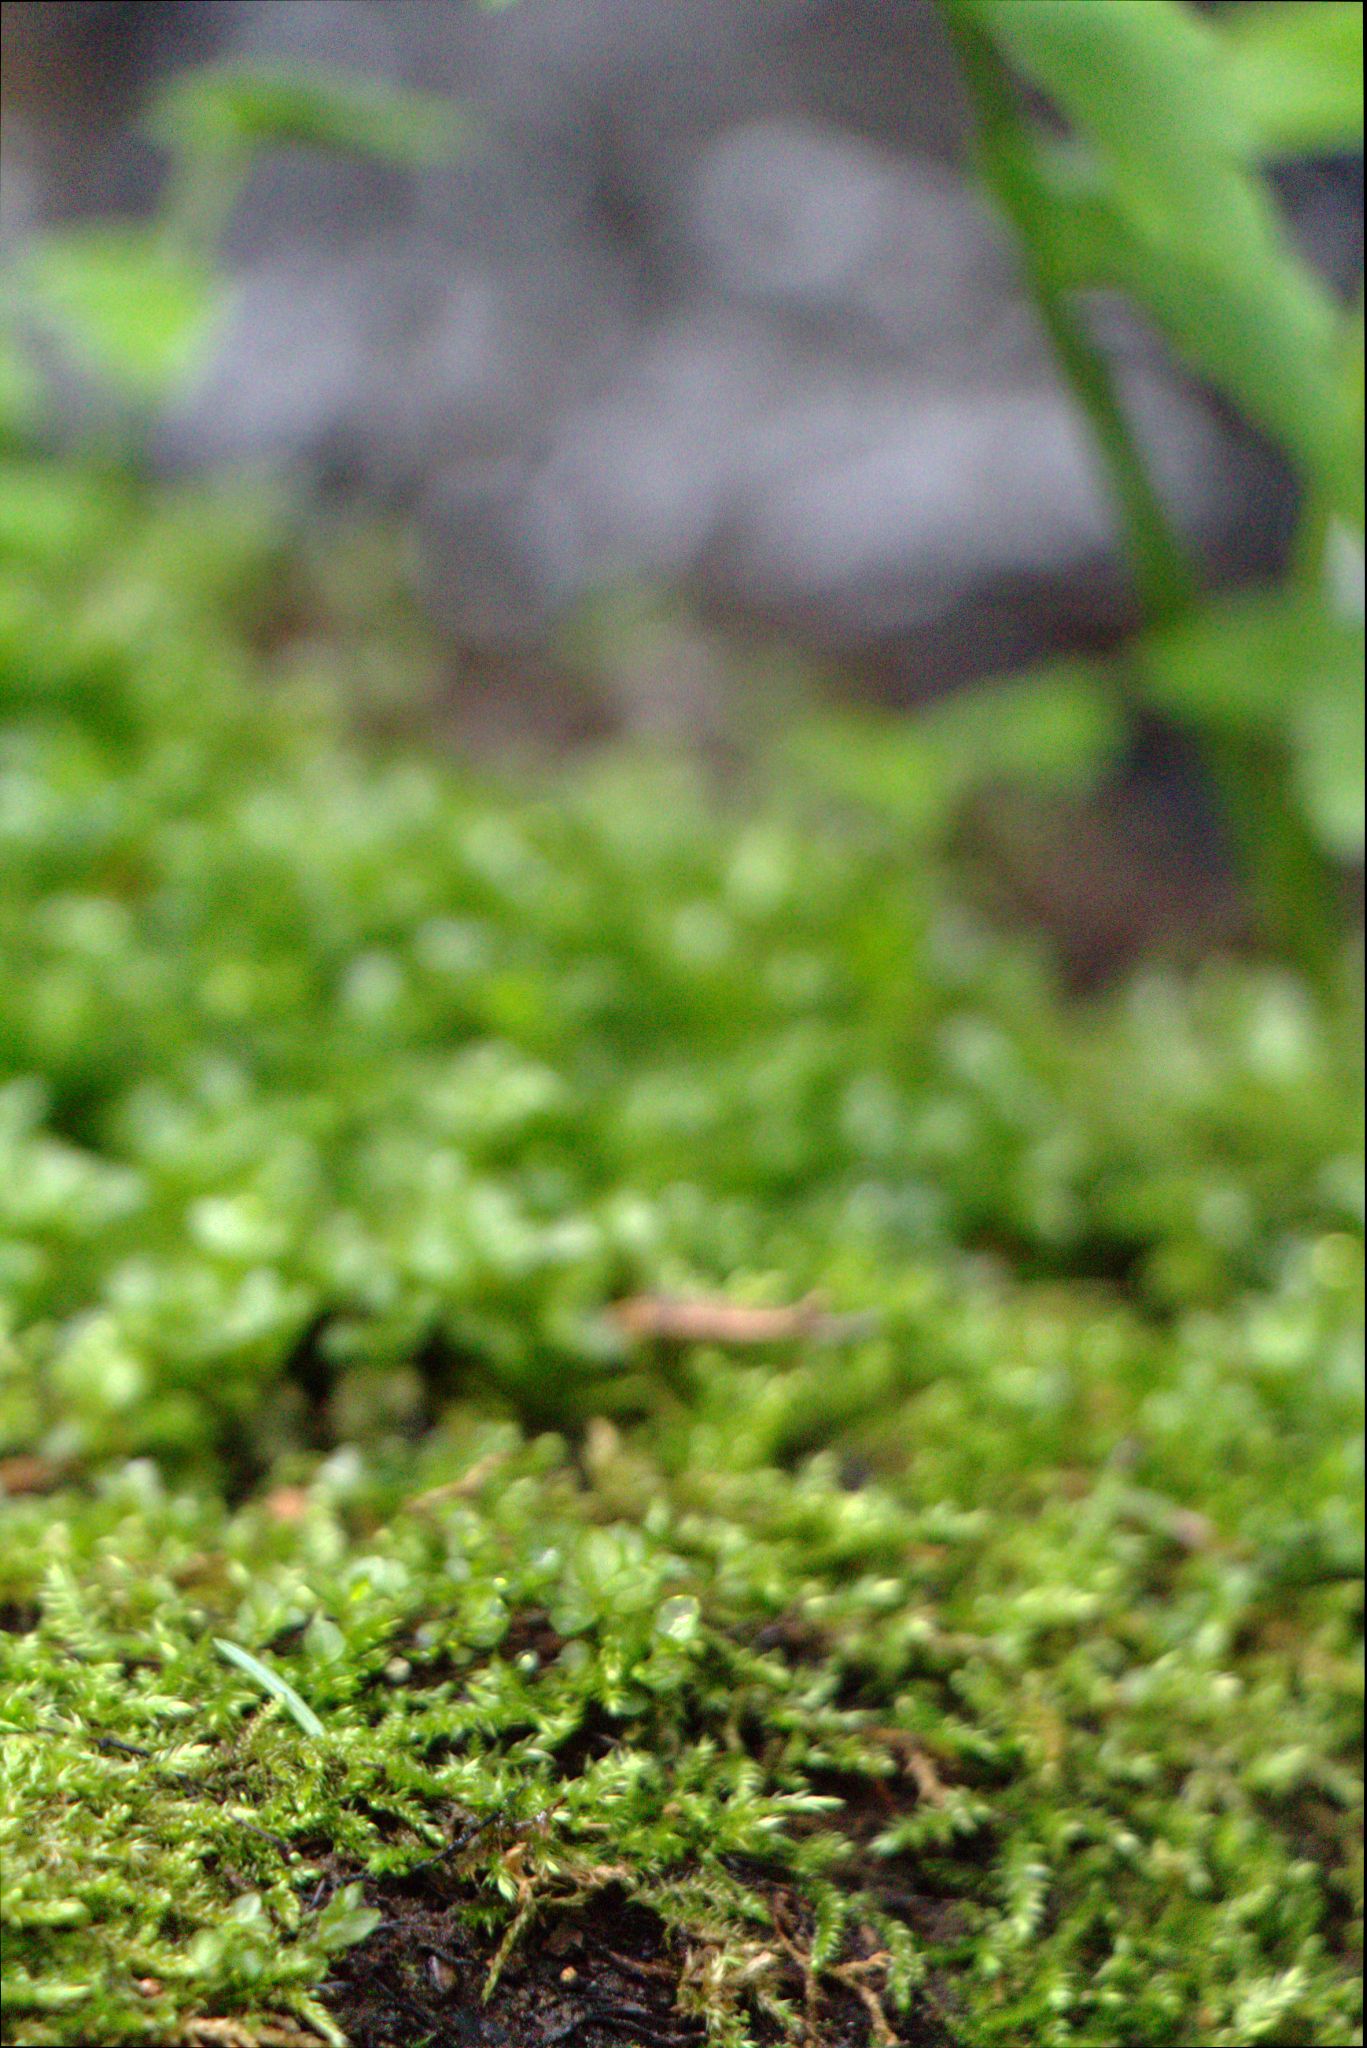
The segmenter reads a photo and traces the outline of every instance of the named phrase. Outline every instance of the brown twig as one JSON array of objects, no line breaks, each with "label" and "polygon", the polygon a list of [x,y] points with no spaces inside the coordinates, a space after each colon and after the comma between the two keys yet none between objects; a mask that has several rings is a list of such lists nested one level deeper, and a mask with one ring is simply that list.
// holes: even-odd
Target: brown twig
[{"label": "brown twig", "polygon": [[879,1318],[873,1313],[836,1315],[826,1312],[820,1296],[814,1294],[793,1305],[766,1306],[738,1303],[719,1297],[687,1298],[642,1294],[611,1303],[606,1314],[623,1334],[632,1340],[743,1346],[790,1342],[804,1339],[821,1343],[850,1343],[877,1333]]},{"label": "brown twig", "polygon": [[483,1486],[507,1461],[509,1453],[506,1449],[495,1449],[477,1460],[457,1479],[440,1484],[408,1499],[402,1505],[408,1512],[425,1513],[450,1501],[470,1498],[479,1492]]}]

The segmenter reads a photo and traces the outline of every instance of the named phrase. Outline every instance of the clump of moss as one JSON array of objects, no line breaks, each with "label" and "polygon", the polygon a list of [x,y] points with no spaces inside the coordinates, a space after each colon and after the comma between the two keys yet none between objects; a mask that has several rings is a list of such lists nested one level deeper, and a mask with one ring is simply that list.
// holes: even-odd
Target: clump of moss
[{"label": "clump of moss", "polygon": [[[249,519],[193,500],[134,503],[108,481],[14,464],[0,483],[0,947],[0,1288],[0,1474],[5,2040],[277,2042],[391,2038],[348,1997],[399,1887],[461,1930],[455,1964],[510,1985],[530,1943],[611,1910],[649,1916],[652,2001],[710,2042],[1349,2043],[1358,2025],[1361,1189],[1356,1010],[1266,968],[1144,978],[1084,1008],[1063,999],[1043,958],[976,930],[922,851],[863,817],[820,815],[777,778],[728,803],[644,761],[580,771],[552,791],[480,787],[450,765],[360,752],[324,701],[282,681],[249,626],[265,543]],[[626,1296],[718,1304],[711,1342],[615,1315]],[[737,1349],[724,1314],[818,1297],[825,1306]]]},{"label": "clump of moss", "polygon": [[[1001,1355],[984,1343],[977,1373],[901,1400],[891,1420],[915,1456],[873,1453],[887,1473],[850,1490],[831,1459],[720,1474],[688,1458],[672,1474],[650,1461],[649,1434],[597,1427],[577,1465],[560,1441],[454,1414],[422,1451],[383,1470],[349,1450],[237,1512],[166,1490],[141,1463],[82,1496],[9,1507],[6,1749],[9,1753],[7,2012],[24,2040],[173,2037],[177,2014],[293,2013],[314,2026],[330,1943],[368,1929],[337,1873],[380,1880],[433,1865],[470,1886],[472,1924],[514,1937],[616,1884],[679,1937],[679,1996],[720,2042],[743,2043],[766,2012],[796,2039],[870,1934],[864,1988],[952,2040],[1144,2040],[1349,2039],[1355,1710],[1352,1589],[1287,1573],[1287,1541],[1194,1519],[1169,1440],[1181,1410],[1181,1458],[1217,1471],[1248,1405],[1218,1416],[1190,1385],[1197,1359],[1093,1329],[1081,1353],[1060,1344],[1051,1396],[1022,1381],[991,1399]],[[226,1638],[266,1661],[322,1722],[311,1736],[214,1647]],[[1119,1411],[1090,1447],[1065,1411],[1103,1390]],[[1221,1368],[1257,1384],[1246,1340],[1224,1327]],[[1206,1510],[1237,1506],[1252,1471],[1200,1495]],[[1324,1395],[1305,1437],[1320,1440],[1344,1391]],[[1146,1416],[1154,1437],[1131,1454],[1117,1444]],[[1008,1434],[1019,1444],[1013,1478],[998,1468]],[[765,1397],[732,1387],[741,1420]]]}]

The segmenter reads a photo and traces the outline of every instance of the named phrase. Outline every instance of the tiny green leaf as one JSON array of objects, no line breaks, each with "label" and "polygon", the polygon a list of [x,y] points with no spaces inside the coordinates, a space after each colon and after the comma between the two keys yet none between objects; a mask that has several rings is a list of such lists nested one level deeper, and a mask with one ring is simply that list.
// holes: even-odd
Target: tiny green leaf
[{"label": "tiny green leaf", "polygon": [[1080,665],[1055,667],[1019,682],[984,686],[961,694],[913,719],[847,711],[805,720],[790,736],[785,750],[794,767],[833,795],[885,814],[907,830],[931,835],[944,829],[970,790],[995,781],[1014,782],[1048,790],[1074,792],[1093,786],[1117,753],[1124,737],[1119,710],[1094,673]]},{"label": "tiny green leaf", "polygon": [[215,66],[198,68],[175,79],[157,98],[146,125],[153,139],[178,152],[229,155],[266,147],[298,145],[357,152],[402,166],[419,168],[450,161],[461,145],[466,124],[455,106],[440,97],[412,92],[387,83],[319,71]]},{"label": "tiny green leaf", "polygon": [[382,1917],[380,1912],[364,1905],[364,1890],[361,1883],[353,1882],[339,1890],[320,1914],[316,1926],[316,1939],[325,1952],[331,1953],[362,1942],[378,1925]]},{"label": "tiny green leaf", "polygon": [[323,1723],[296,1691],[284,1680],[254,1655],[229,1640],[214,1638],[214,1648],[229,1662],[234,1664],[281,1704],[306,1734],[319,1739],[325,1735]]},{"label": "tiny green leaf", "polygon": [[1147,642],[1135,652],[1146,693],[1164,709],[1215,733],[1278,733],[1309,702],[1352,695],[1359,686],[1363,653],[1362,626],[1338,615],[1328,604],[1297,592],[1271,591],[1211,604],[1178,629]]},{"label": "tiny green leaf", "polygon": [[210,268],[174,249],[149,229],[100,227],[70,231],[45,239],[25,260],[15,282],[37,313],[87,362],[139,399],[160,400],[203,360],[227,296]]},{"label": "tiny green leaf", "polygon": [[1361,149],[1363,133],[1363,12],[1361,0],[1318,0],[1314,6],[1299,0],[1262,0],[1223,11],[1218,26],[1227,51],[1226,86],[1252,131],[1257,146],[1269,155]]}]

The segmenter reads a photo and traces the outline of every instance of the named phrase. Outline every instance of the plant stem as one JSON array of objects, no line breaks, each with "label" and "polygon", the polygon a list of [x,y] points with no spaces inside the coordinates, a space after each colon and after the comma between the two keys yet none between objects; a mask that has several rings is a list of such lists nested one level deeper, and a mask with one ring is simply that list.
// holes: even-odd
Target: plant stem
[{"label": "plant stem", "polygon": [[1254,738],[1226,736],[1220,743],[1205,746],[1204,756],[1235,854],[1249,877],[1266,939],[1322,990],[1335,984],[1342,947],[1342,933],[1337,908],[1337,876],[1306,825],[1284,765]]},{"label": "plant stem", "polygon": [[979,157],[985,182],[1016,231],[1027,282],[1061,370],[1089,422],[1117,508],[1138,596],[1148,625],[1168,625],[1190,607],[1197,595],[1197,577],[1148,473],[1121,404],[1109,364],[1077,318],[1053,252],[1050,218],[1054,205],[1038,173],[1033,140],[1006,71],[988,35],[959,0],[942,0],[942,10],[960,62],[977,121]]},{"label": "plant stem", "polygon": [[[1025,276],[1062,373],[1090,425],[1116,508],[1144,621],[1151,630],[1171,626],[1193,606],[1200,590],[1194,566],[1156,490],[1123,409],[1110,366],[1075,314],[1067,275],[1057,255],[1053,218],[1056,203],[1039,170],[1035,141],[1008,73],[969,0],[939,0],[976,117],[979,159],[985,183],[1015,231]],[[1233,843],[1249,877],[1267,936],[1320,983],[1331,977],[1337,952],[1332,873],[1299,814],[1284,766],[1254,747],[1205,736],[1202,750]]]}]

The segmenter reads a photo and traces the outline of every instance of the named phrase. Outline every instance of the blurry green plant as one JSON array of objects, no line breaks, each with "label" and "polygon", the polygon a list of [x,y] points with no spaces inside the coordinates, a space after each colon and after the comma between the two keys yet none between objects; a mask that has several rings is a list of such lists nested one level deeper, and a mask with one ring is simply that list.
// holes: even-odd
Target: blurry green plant
[{"label": "blurry green plant", "polygon": [[[832,716],[797,723],[789,751],[837,796],[892,814],[902,830],[933,841],[969,791],[1000,778],[1078,792],[1100,783],[1125,744],[1128,708],[1152,706],[1199,740],[1271,941],[1320,977],[1340,952],[1338,863],[1360,861],[1364,843],[1362,674],[1362,307],[1342,310],[1292,250],[1262,172],[1265,159],[1362,146],[1361,0],[1226,7],[1213,22],[1177,0],[941,0],[978,118],[983,176],[1017,233],[1027,276],[1060,363],[1091,423],[1119,515],[1147,630],[1116,664],[1056,664],[1040,677],[964,698],[915,722]],[[21,344],[24,330],[47,329],[122,401],[122,453],[205,359],[228,302],[216,252],[244,180],[261,150],[281,146],[345,149],[416,170],[446,160],[460,144],[461,119],[447,102],[360,80],[212,67],[178,77],[155,102],[147,127],[171,159],[162,208],[152,223],[88,226],[46,236],[10,268],[0,312],[0,435],[12,440],[37,418],[42,396]],[[1302,484],[1304,508],[1292,573],[1280,585],[1248,596],[1198,604],[1198,575],[1149,476],[1106,360],[1087,333],[1085,301],[1099,290],[1123,293],[1159,327],[1183,361],[1283,450]],[[1063,123],[1032,119],[1017,80],[1049,100]]]},{"label": "blurry green plant", "polygon": [[[308,1421],[299,1365],[330,1382],[335,1426],[369,1444],[421,1417],[425,1380],[483,1386],[539,1424],[634,1412],[655,1397],[603,1305],[631,1293],[828,1301],[905,1324],[905,1288],[936,1272],[977,1299],[983,1259],[1054,1285],[1112,1276],[1154,1317],[1220,1311],[1332,1237],[1350,1258],[1361,1230],[1360,1002],[1347,978],[1331,1002],[1277,971],[1213,967],[1186,986],[1156,972],[1092,1007],[1076,1007],[1036,953],[982,931],[948,900],[929,807],[963,793],[967,769],[1074,789],[1117,715],[1080,677],[994,707],[969,695],[931,726],[902,722],[897,750],[818,736],[801,776],[769,778],[724,809],[683,762],[598,761],[541,788],[487,788],[448,760],[358,748],[335,688],[349,616],[309,670],[260,626],[278,541],[258,502],[223,489],[151,493],[129,478],[19,457],[0,469],[0,1440],[56,1459],[295,1450]],[[812,769],[835,780],[857,815],[833,821],[811,802]],[[832,1397],[878,1408],[882,1363],[859,1385],[842,1371]],[[790,1423],[761,1403],[762,1456],[786,1443]],[[913,1333],[907,1352],[923,1368],[932,1337]]]},{"label": "blurry green plant", "polygon": [[[1177,0],[940,0],[977,117],[982,176],[1017,235],[1028,281],[1061,368],[1088,417],[1111,489],[1149,632],[1124,667],[1125,686],[1199,736],[1272,936],[1311,969],[1323,969],[1338,947],[1333,860],[1361,858],[1363,846],[1362,599],[1363,464],[1362,303],[1346,313],[1294,252],[1262,172],[1264,159],[1362,148],[1362,6],[1355,0],[1228,7],[1213,21]],[[1199,609],[1197,574],[1148,473],[1105,358],[1088,334],[1082,302],[1096,291],[1122,292],[1160,329],[1181,359],[1285,452],[1303,488],[1302,533],[1293,575],[1279,588]],[[1032,119],[1013,75],[1047,99],[1067,130]],[[1088,683],[1074,673],[1065,692],[1073,709]],[[1106,723],[1095,719],[1096,767],[1103,765]],[[1114,684],[1098,669],[1090,686],[1104,696]],[[1053,673],[1038,688],[1057,695]]]},{"label": "blurry green plant", "polygon": [[460,146],[464,120],[449,102],[389,85],[322,72],[226,67],[202,67],[174,78],[155,100],[146,123],[147,134],[169,154],[169,168],[159,212],[150,222],[84,225],[48,234],[23,252],[6,279],[4,318],[0,325],[0,424],[10,430],[34,411],[35,392],[14,335],[26,325],[44,330],[120,399],[130,423],[144,422],[174,395],[204,362],[226,312],[230,288],[217,260],[220,241],[253,163],[267,149],[301,147],[357,153],[403,168],[422,169],[448,160]]},{"label": "blurry green plant", "polygon": [[[1037,676],[958,697],[915,722],[835,714],[803,726],[788,748],[809,777],[929,838],[942,831],[965,795],[988,779],[1031,783],[1051,793],[1097,787],[1125,744],[1125,705],[1153,707],[1199,741],[1270,940],[1320,976],[1340,952],[1337,863],[1361,861],[1364,839],[1362,548],[1363,303],[1342,310],[1291,248],[1262,172],[1263,159],[1362,147],[1362,6],[1355,0],[1229,7],[1213,22],[1170,0],[941,0],[976,113],[983,178],[1017,234],[1027,279],[1060,365],[1089,421],[1109,482],[1145,625],[1119,662],[1054,664]],[[1108,364],[1086,330],[1085,300],[1099,291],[1122,292],[1161,330],[1179,357],[1286,454],[1303,489],[1301,530],[1285,580],[1257,592],[1199,602],[1198,575],[1147,471]],[[1030,119],[1013,74],[1049,100],[1067,129]]]}]

